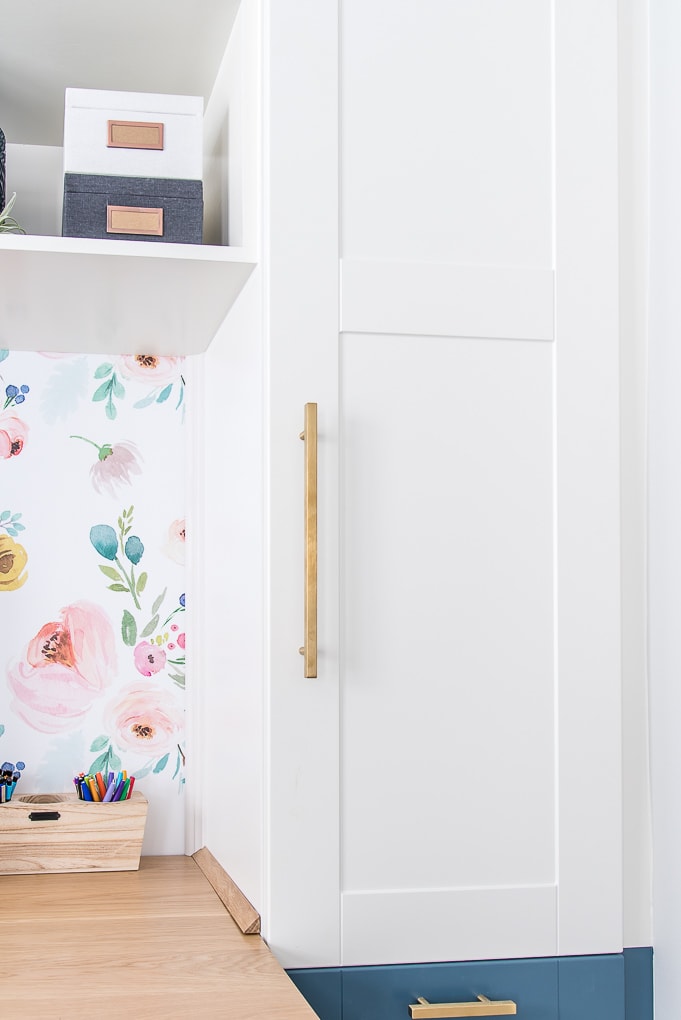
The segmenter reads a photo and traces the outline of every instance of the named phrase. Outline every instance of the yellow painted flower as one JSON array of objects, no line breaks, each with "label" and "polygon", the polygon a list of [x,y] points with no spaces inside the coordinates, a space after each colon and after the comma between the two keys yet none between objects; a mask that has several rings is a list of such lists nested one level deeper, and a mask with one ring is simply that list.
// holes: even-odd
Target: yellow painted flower
[{"label": "yellow painted flower", "polygon": [[0,592],[18,590],[27,580],[28,575],[23,572],[27,564],[28,556],[25,549],[8,535],[0,534]]}]

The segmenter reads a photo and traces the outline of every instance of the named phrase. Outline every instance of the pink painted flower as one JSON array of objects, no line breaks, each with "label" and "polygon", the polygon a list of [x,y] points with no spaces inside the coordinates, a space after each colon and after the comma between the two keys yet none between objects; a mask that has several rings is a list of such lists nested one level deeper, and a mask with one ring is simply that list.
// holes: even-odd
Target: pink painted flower
[{"label": "pink painted flower", "polygon": [[186,537],[185,518],[173,521],[168,530],[168,539],[165,547],[165,551],[169,558],[180,565],[184,565],[185,561],[185,541]]},{"label": "pink painted flower", "polygon": [[185,643],[186,639],[185,637],[185,633],[180,633],[177,638],[177,643],[184,651],[185,647]]},{"label": "pink painted flower", "polygon": [[130,378],[135,378],[147,381],[153,386],[174,381],[179,377],[184,358],[171,356],[162,356],[150,354],[123,355],[120,360],[122,373]]},{"label": "pink painted flower", "polygon": [[22,451],[28,431],[28,426],[20,419],[12,415],[6,414],[0,414],[0,459],[8,459],[13,456],[18,455]]},{"label": "pink painted flower", "polygon": [[107,731],[116,734],[116,742],[122,749],[152,756],[164,753],[179,742],[182,736],[184,721],[183,711],[170,693],[162,687],[146,683],[133,683],[122,690],[108,708],[105,721]]},{"label": "pink painted flower", "polygon": [[56,733],[75,728],[91,707],[92,703],[109,685],[116,670],[115,637],[108,618],[98,606],[82,600],[59,611],[60,619],[45,624],[29,643],[22,659],[14,663],[8,671],[8,683],[15,697],[12,707],[32,728],[45,733]]},{"label": "pink painted flower", "polygon": [[71,434],[70,438],[83,440],[96,448],[98,452],[98,459],[90,469],[90,476],[93,487],[99,494],[104,490],[115,499],[118,495],[118,487],[131,484],[131,475],[141,475],[142,471],[140,464],[141,456],[137,448],[134,444],[127,442],[100,445],[83,436]]},{"label": "pink painted flower", "polygon": [[137,670],[144,676],[151,676],[157,673],[165,667],[166,661],[166,654],[164,650],[155,644],[145,641],[138,643],[134,650],[134,660]]}]

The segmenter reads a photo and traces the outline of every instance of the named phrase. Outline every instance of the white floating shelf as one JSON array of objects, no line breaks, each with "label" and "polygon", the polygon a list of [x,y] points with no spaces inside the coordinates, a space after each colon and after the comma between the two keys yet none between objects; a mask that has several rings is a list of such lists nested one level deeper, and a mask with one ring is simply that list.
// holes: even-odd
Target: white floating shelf
[{"label": "white floating shelf", "polygon": [[0,348],[53,352],[192,354],[205,352],[254,268],[256,260],[242,248],[114,240],[96,240],[40,236],[2,235],[0,239]]}]

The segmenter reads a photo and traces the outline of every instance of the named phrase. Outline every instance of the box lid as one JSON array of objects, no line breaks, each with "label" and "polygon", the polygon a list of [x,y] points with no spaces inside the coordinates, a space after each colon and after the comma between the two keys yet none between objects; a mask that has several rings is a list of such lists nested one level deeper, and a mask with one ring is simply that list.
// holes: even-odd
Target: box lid
[{"label": "box lid", "polygon": [[82,107],[92,109],[127,111],[131,113],[167,113],[203,117],[204,101],[203,96],[194,96],[86,89],[67,87],[65,91],[65,110],[67,114],[70,109]]},{"label": "box lid", "polygon": [[129,177],[112,175],[65,173],[64,178],[64,194],[78,193],[105,194],[109,196],[134,195],[145,198],[176,198],[201,200],[203,196],[203,181],[190,179],[186,180],[151,177]]}]

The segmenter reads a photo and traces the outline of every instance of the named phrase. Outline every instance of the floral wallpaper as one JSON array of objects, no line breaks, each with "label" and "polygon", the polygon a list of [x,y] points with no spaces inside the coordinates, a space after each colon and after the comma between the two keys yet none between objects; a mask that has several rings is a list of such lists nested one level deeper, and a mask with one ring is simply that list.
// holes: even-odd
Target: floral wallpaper
[{"label": "floral wallpaper", "polygon": [[0,758],[26,762],[19,793],[58,792],[70,789],[76,773],[126,769],[149,801],[144,853],[183,853],[184,838],[185,540],[184,503],[185,455],[184,439],[185,387],[181,357],[51,355],[0,350]]}]

